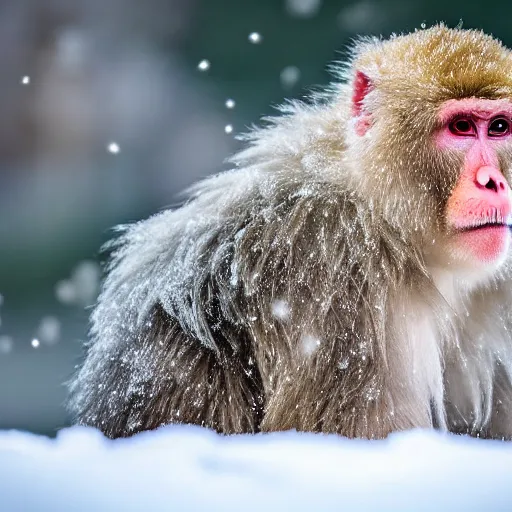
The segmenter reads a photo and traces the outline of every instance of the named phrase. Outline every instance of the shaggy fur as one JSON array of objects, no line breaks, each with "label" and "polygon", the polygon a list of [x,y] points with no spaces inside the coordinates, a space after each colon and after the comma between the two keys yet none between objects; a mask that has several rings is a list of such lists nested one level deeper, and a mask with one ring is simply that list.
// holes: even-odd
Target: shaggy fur
[{"label": "shaggy fur", "polygon": [[[356,45],[351,63],[338,72],[343,81],[309,103],[288,103],[280,117],[269,119],[266,127],[247,135],[248,147],[231,159],[237,169],[209,178],[194,188],[188,204],[125,228],[110,246],[114,255],[92,319],[91,339],[85,361],[71,384],[71,408],[80,424],[96,426],[113,438],[175,422],[194,423],[226,433],[286,430],[334,432],[351,437],[380,438],[393,431],[416,427],[432,427],[491,437],[512,437],[512,371],[510,262],[478,274],[446,265],[437,247],[444,235],[444,210],[463,163],[461,154],[440,155],[431,144],[440,104],[451,98],[475,97],[512,99],[512,59],[509,50],[482,32],[446,29],[443,25],[386,40],[364,40]],[[356,69],[371,77],[372,88],[364,101],[364,109],[371,114],[372,126],[364,138],[355,133],[351,110],[352,88]],[[511,161],[510,150],[499,155],[507,179]]]}]

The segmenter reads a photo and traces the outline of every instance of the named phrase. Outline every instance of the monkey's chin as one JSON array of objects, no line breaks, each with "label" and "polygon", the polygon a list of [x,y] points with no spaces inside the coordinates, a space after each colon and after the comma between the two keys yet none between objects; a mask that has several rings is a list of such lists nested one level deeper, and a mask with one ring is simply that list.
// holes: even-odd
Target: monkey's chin
[{"label": "monkey's chin", "polygon": [[488,224],[473,228],[459,230],[453,235],[452,244],[452,255],[460,261],[464,261],[468,264],[474,266],[494,267],[498,266],[505,260],[510,246],[511,234],[511,228],[503,224]]}]

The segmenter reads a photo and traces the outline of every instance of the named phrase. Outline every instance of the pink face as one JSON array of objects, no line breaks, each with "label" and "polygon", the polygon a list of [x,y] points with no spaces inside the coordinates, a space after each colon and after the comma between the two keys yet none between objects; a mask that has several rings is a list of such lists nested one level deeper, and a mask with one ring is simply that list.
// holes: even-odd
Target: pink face
[{"label": "pink face", "polygon": [[511,201],[512,196],[510,188],[500,168],[497,153],[499,148],[512,142],[512,103],[504,100],[468,99],[446,101],[438,114],[442,125],[436,136],[436,141],[439,148],[463,151],[465,155],[463,168],[457,184],[447,203],[446,216],[448,228],[451,234],[451,247],[459,257],[479,263],[488,264],[500,262],[508,251],[511,235],[512,214]]}]

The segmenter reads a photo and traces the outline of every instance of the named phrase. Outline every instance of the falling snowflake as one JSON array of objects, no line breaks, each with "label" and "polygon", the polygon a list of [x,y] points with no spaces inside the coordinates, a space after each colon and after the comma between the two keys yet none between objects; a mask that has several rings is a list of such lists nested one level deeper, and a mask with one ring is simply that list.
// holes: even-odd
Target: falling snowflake
[{"label": "falling snowflake", "polygon": [[250,42],[254,44],[257,44],[261,43],[262,39],[262,37],[260,33],[257,32],[253,32],[249,34],[248,38]]},{"label": "falling snowflake", "polygon": [[6,335],[2,335],[1,337],[0,335],[0,354],[7,354],[11,352],[13,347],[13,341],[11,337]]},{"label": "falling snowflake", "polygon": [[345,370],[347,369],[349,365],[349,361],[348,357],[344,357],[338,364],[338,368],[341,370]]},{"label": "falling snowflake", "polygon": [[57,33],[55,40],[56,59],[62,69],[73,71],[82,69],[89,56],[90,44],[91,42],[84,31],[79,29],[66,27]]},{"label": "falling snowflake", "polygon": [[302,353],[306,356],[310,356],[314,354],[319,347],[321,343],[319,339],[310,335],[305,335],[301,341],[301,345]]},{"label": "falling snowflake", "polygon": [[224,130],[226,134],[231,134],[233,131],[233,126],[230,124],[229,124],[225,126]]},{"label": "falling snowflake", "polygon": [[233,109],[234,108],[236,104],[234,100],[232,99],[227,99],[225,103],[226,108],[231,109]]},{"label": "falling snowflake", "polygon": [[294,66],[287,66],[281,71],[280,78],[281,83],[284,88],[288,89],[294,87],[300,78],[300,71],[298,67]]},{"label": "falling snowflake", "polygon": [[61,280],[56,284],[55,289],[55,293],[57,300],[63,304],[67,305],[72,304],[76,301],[76,293],[75,288],[72,282],[67,280]]},{"label": "falling snowflake", "polygon": [[342,29],[352,33],[367,30],[370,25],[373,26],[377,20],[383,21],[384,17],[384,13],[382,13],[375,3],[371,2],[368,0],[364,0],[344,7],[340,12],[337,19],[339,27]]},{"label": "falling snowflake", "polygon": [[21,82],[22,85],[29,85],[30,83],[30,77],[27,75],[22,77]]},{"label": "falling snowflake", "polygon": [[210,69],[210,61],[206,60],[208,59],[204,59],[199,62],[198,66],[197,66],[200,71],[206,71]]},{"label": "falling snowflake", "polygon": [[120,151],[120,146],[115,142],[110,142],[107,146],[108,153],[109,152],[113,154],[118,154]]},{"label": "falling snowflake", "polygon": [[37,339],[39,339],[41,343],[48,345],[53,345],[59,341],[60,336],[61,326],[60,321],[55,317],[51,316],[43,317],[38,328],[37,333]]},{"label": "falling snowflake", "polygon": [[281,320],[285,320],[289,318],[290,312],[290,306],[286,301],[282,300],[275,300],[272,304],[272,313],[274,317]]},{"label": "falling snowflake", "polygon": [[37,338],[33,338],[31,342],[31,346],[34,348],[38,348],[40,345],[40,343],[38,339]]},{"label": "falling snowflake", "polygon": [[70,279],[65,279],[58,282],[55,288],[55,293],[58,300],[62,303],[68,305],[90,306],[96,299],[99,288],[99,284],[101,272],[98,264],[92,261],[82,261],[76,266],[71,275]]},{"label": "falling snowflake", "polygon": [[322,0],[286,0],[286,9],[290,15],[305,18],[309,18],[315,16],[318,12],[321,6]]}]

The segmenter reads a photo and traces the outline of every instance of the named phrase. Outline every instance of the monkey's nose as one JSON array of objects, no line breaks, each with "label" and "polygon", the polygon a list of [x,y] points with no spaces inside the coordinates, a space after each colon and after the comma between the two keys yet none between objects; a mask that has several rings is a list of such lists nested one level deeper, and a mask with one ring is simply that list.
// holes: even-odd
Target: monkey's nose
[{"label": "monkey's nose", "polygon": [[499,170],[493,167],[489,166],[483,166],[477,171],[476,178],[476,183],[479,189],[487,189],[500,195],[508,193],[508,185],[505,179]]}]

